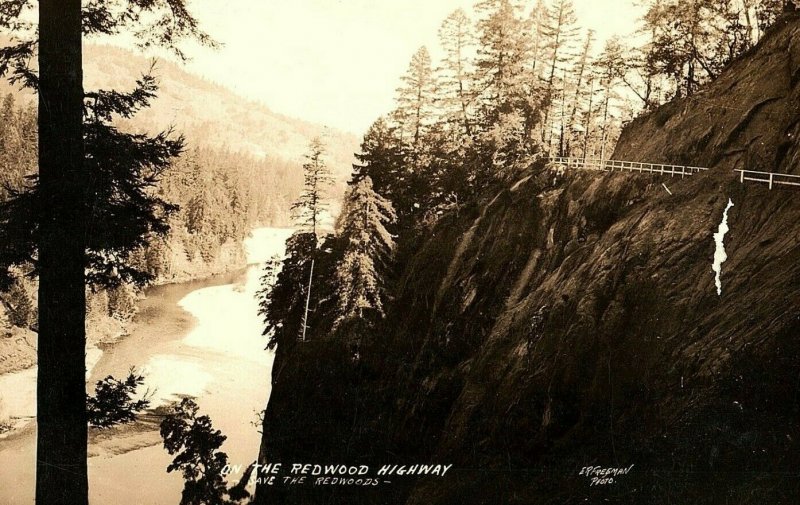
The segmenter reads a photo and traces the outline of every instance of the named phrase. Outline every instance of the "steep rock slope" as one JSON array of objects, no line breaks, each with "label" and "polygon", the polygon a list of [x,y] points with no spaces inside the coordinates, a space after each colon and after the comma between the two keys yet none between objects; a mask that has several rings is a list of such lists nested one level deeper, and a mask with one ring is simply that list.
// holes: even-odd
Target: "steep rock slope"
[{"label": "steep rock slope", "polygon": [[735,62],[715,81],[690,98],[673,101],[650,114],[635,120],[624,131],[614,155],[616,159],[661,163],[666,162],[708,167],[800,174],[800,144],[797,140],[800,133],[800,89],[797,85],[800,78],[800,24],[796,15],[784,17],[765,37],[757,48]]},{"label": "steep rock slope", "polygon": [[[494,189],[483,203],[444,219],[406,265],[385,326],[369,338],[373,343],[355,365],[337,343],[318,334],[310,344],[280,350],[274,370],[274,387],[265,422],[262,460],[367,463],[452,463],[456,467],[444,478],[395,478],[392,486],[375,490],[260,488],[257,501],[289,503],[529,504],[560,503],[795,503],[800,497],[800,378],[800,192],[739,183],[732,167],[796,172],[797,74],[800,66],[793,49],[800,41],[800,20],[788,18],[757,48],[697,97],[670,104],[628,126],[614,155],[617,159],[682,162],[713,167],[709,172],[685,180],[646,175],[567,172],[534,164],[528,177]],[[712,269],[716,248],[714,240],[729,202],[726,262],[722,264],[722,292],[718,294]],[[607,486],[592,486],[580,469],[590,466],[634,468]]]}]

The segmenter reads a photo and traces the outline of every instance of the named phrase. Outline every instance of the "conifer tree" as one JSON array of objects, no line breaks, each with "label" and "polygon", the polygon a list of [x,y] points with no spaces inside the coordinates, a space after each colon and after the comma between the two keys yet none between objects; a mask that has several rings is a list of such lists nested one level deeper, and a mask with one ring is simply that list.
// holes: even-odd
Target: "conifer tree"
[{"label": "conifer tree", "polygon": [[[38,175],[32,186],[19,192],[0,209],[3,247],[0,268],[34,260],[39,280],[39,333],[38,350],[36,503],[84,505],[88,502],[87,454],[87,419],[85,385],[85,289],[87,281],[113,284],[126,278],[143,281],[140,272],[124,264],[129,252],[146,242],[146,235],[165,230],[163,218],[169,206],[146,192],[172,158],[180,152],[181,142],[164,134],[153,137],[123,134],[110,125],[110,116],[131,114],[146,104],[153,87],[144,78],[133,93],[98,92],[88,96],[83,92],[82,40],[93,35],[114,35],[132,29],[140,46],[163,46],[182,55],[176,44],[189,37],[209,42],[181,0],[111,0],[82,4],[80,0],[41,0],[35,5],[31,0],[1,0],[0,5],[0,27],[12,35],[7,46],[0,48],[0,76],[36,91],[38,98]],[[38,24],[28,21],[37,15],[38,9]]]},{"label": "conifer tree", "polygon": [[428,49],[423,46],[413,55],[406,73],[402,78],[402,85],[397,91],[397,108],[394,114],[394,118],[399,126],[402,140],[410,145],[415,156],[419,158],[420,153],[421,141],[432,125],[435,119],[434,102],[437,86]]},{"label": "conifer tree", "polygon": [[324,159],[325,147],[320,137],[316,137],[310,143],[309,152],[306,156],[307,162],[303,165],[304,175],[304,188],[297,202],[292,205],[292,209],[296,224],[300,226],[306,233],[310,234],[312,243],[311,259],[305,296],[305,305],[300,340],[305,342],[314,271],[318,241],[318,228],[321,218],[328,208],[325,194],[329,185],[334,181]]},{"label": "conifer tree", "polygon": [[379,118],[369,128],[363,138],[360,151],[356,156],[358,163],[353,166],[353,180],[357,181],[367,176],[372,180],[374,191],[391,202],[398,213],[398,222],[405,223],[414,210],[414,197],[410,193],[410,184],[411,172],[406,161],[408,157],[406,150],[402,144],[397,130],[385,118]]},{"label": "conifer tree", "polygon": [[2,296],[6,310],[9,324],[22,328],[29,328],[31,324],[35,321],[36,313],[34,305],[27,291],[22,283],[19,279],[15,279],[7,293]]},{"label": "conifer tree", "polygon": [[315,245],[310,233],[295,233],[286,241],[286,253],[278,272],[273,264],[263,275],[259,313],[264,319],[264,335],[269,337],[268,348],[273,349],[279,345],[289,344],[297,339],[306,323],[305,319],[306,315],[305,308],[308,299],[306,291],[297,287],[307,285],[312,258],[315,256]]},{"label": "conifer tree", "polygon": [[[572,0],[555,0],[546,13],[543,31],[546,41],[546,48],[549,58],[546,81],[546,89],[545,93],[551,105],[545,112],[543,124],[546,129],[545,140],[549,148],[552,143],[554,126],[550,121],[554,116],[553,111],[556,100],[554,96],[558,85],[557,78],[559,74],[566,75],[566,68],[573,57],[572,53],[578,30],[577,25],[577,18]],[[563,101],[566,90],[566,78],[561,83],[560,95]]]},{"label": "conifer tree", "polygon": [[506,112],[513,107],[518,99],[525,96],[524,88],[527,75],[527,65],[530,60],[530,43],[527,22],[521,18],[521,7],[511,0],[483,0],[474,7],[479,15],[478,30],[480,42],[476,64],[479,84],[483,90],[482,99],[487,108],[500,112]]},{"label": "conifer tree", "polygon": [[476,63],[476,83],[482,91],[479,97],[480,134],[479,138],[480,146],[496,175],[501,175],[529,156],[535,147],[531,133],[540,122],[540,114],[544,99],[531,77],[531,40],[527,18],[523,19],[522,9],[519,4],[511,0],[484,0],[475,5],[479,16],[478,27],[479,45]]},{"label": "conifer tree", "polygon": [[538,89],[544,68],[546,64],[546,46],[547,42],[546,37],[547,6],[544,0],[536,0],[536,1],[530,13],[528,22],[531,30],[532,41],[531,54],[531,72],[532,86]]},{"label": "conifer tree", "polygon": [[456,136],[471,136],[472,132],[474,92],[472,83],[469,78],[472,72],[469,54],[473,51],[474,42],[472,22],[462,8],[451,13],[445,20],[439,31],[439,39],[444,52],[444,59],[440,71],[441,77],[439,85],[439,89],[442,100],[443,115],[446,122],[460,125],[456,130]]},{"label": "conifer tree", "polygon": [[382,297],[384,285],[383,272],[386,268],[388,260],[394,249],[394,239],[386,228],[397,218],[390,202],[376,193],[372,186],[372,180],[367,176],[353,182],[346,196],[341,215],[337,224],[339,238],[345,243],[343,256],[337,266],[335,276],[338,304],[335,326],[357,318],[362,319],[367,311],[380,317],[384,315]]},{"label": "conifer tree", "polygon": [[571,145],[572,141],[572,134],[574,130],[576,117],[582,105],[582,98],[587,94],[587,88],[585,84],[590,65],[590,53],[594,40],[595,32],[589,29],[575,68],[575,90],[571,102],[569,116],[566,122],[562,122],[562,152],[564,156],[570,156]]},{"label": "conifer tree", "polygon": [[295,223],[303,229],[317,237],[318,229],[321,218],[328,209],[329,205],[326,200],[326,193],[333,180],[325,159],[325,145],[320,137],[316,137],[309,143],[309,151],[306,155],[306,161],[303,165],[304,181],[304,187],[298,199],[291,207]]},{"label": "conifer tree", "polygon": [[625,50],[618,38],[611,38],[606,43],[603,51],[593,63],[593,69],[598,81],[597,91],[601,94],[599,104],[599,108],[597,116],[600,123],[600,129],[599,150],[601,157],[605,157],[607,147],[614,145],[610,134],[612,130],[610,110],[612,98],[614,98],[617,85],[621,81],[625,81],[629,68],[625,56]]}]

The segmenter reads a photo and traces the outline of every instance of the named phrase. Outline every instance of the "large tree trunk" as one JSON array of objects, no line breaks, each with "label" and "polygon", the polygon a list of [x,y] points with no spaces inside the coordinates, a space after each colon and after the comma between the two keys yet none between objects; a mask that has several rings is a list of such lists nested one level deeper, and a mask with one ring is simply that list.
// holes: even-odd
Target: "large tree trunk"
[{"label": "large tree trunk", "polygon": [[87,456],[87,425],[85,399],[85,294],[84,288],[85,244],[84,211],[85,185],[83,176],[81,6],[81,0],[40,0],[39,5],[39,165],[41,205],[41,234],[39,246],[39,320],[37,414],[38,419],[36,505],[86,505],[88,501]]}]

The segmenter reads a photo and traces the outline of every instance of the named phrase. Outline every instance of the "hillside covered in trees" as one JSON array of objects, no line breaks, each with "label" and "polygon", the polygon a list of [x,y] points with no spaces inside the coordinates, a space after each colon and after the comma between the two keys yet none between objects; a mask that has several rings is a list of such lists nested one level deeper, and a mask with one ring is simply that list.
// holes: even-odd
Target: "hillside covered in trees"
[{"label": "hillside covered in trees", "polygon": [[[349,172],[353,154],[359,140],[353,135],[276,113],[263,104],[245,99],[226,88],[187,71],[167,58],[156,59],[154,73],[159,85],[158,96],[153,100],[146,114],[137,115],[130,122],[120,121],[134,130],[159,131],[169,124],[187,137],[190,147],[202,147],[245,154],[258,159],[267,158],[301,164],[309,140],[324,131],[330,139],[329,155],[332,168],[342,180]],[[112,45],[86,43],[85,48],[85,83],[87,90],[96,88],[125,90],[133,88],[135,78],[148,71],[153,61],[137,53]],[[4,81],[0,81],[0,92],[4,95],[18,90]],[[33,98],[29,92],[23,92],[16,98],[20,102],[29,103]]]},{"label": "hillside covered in trees", "polygon": [[[522,503],[792,503],[800,494],[793,472],[799,462],[796,381],[800,368],[797,327],[798,247],[793,233],[800,214],[794,193],[740,184],[735,167],[796,174],[796,104],[800,18],[781,2],[652,1],[642,21],[642,43],[632,47],[612,38],[599,53],[591,51],[591,34],[580,35],[568,0],[522,6],[509,0],[484,0],[469,14],[457,10],[441,26],[444,61],[435,64],[424,47],[413,56],[394,110],[376,122],[365,135],[335,234],[320,236],[307,228],[290,239],[282,271],[270,270],[261,309],[270,343],[278,349],[264,424],[260,463],[299,461],[372,465],[455,464],[448,478],[392,477],[392,484],[371,488],[339,486],[258,486],[255,503]],[[710,171],[683,181],[636,174],[572,171],[548,162],[548,156],[560,155],[708,165]],[[714,236],[729,202],[727,249],[720,294],[713,283]],[[610,486],[592,487],[580,469],[589,466],[628,468],[633,469]]]},{"label": "hillside covered in trees", "polygon": [[[324,132],[330,143],[327,154],[331,168],[338,173],[331,197],[340,192],[351,163],[355,140],[349,135],[276,114],[263,105],[247,101],[220,86],[188,73],[169,61],[161,60],[151,70],[159,88],[145,113],[114,120],[125,131],[155,133],[170,125],[187,139],[184,151],[164,173],[153,193],[178,209],[169,217],[169,235],[156,238],[146,247],[133,254],[131,261],[154,276],[157,283],[180,282],[241,268],[246,264],[241,242],[254,226],[291,226],[289,207],[301,190],[303,153],[311,137]],[[37,117],[33,96],[2,81],[0,107],[0,202],[6,201],[13,191],[20,191],[27,186],[26,178],[37,173]],[[147,73],[152,62],[119,47],[87,44],[86,87],[133,89],[135,77]],[[129,285],[90,295],[88,328],[94,339],[117,336],[134,315],[138,290]],[[14,283],[0,295],[0,326],[4,332],[18,332],[36,325],[36,281],[21,269],[14,272]],[[26,333],[25,342],[16,337],[4,340],[1,355],[9,370],[23,368],[35,362],[35,349],[25,343],[30,341],[35,347],[35,333]],[[13,358],[22,352],[24,359]]]},{"label": "hillside covered in trees", "polygon": [[[258,159],[250,155],[213,148],[195,148],[187,150],[164,175],[155,191],[158,196],[177,206],[177,210],[170,218],[168,235],[157,239],[133,255],[132,261],[152,275],[157,283],[185,281],[241,268],[246,264],[241,242],[254,226],[286,226],[290,224],[288,206],[300,188],[302,173],[297,163],[274,158]],[[7,94],[2,101],[0,132],[0,202],[28,185],[26,178],[36,173],[37,150],[36,111],[34,106],[18,100],[15,94]],[[95,338],[112,337],[123,330],[121,324],[127,322],[135,313],[136,290],[130,286],[122,286],[91,295],[89,330]],[[25,268],[15,270],[13,284],[0,295],[3,302],[0,312],[3,331],[36,327],[36,283]],[[17,337],[3,342],[8,349],[2,353],[3,357],[27,352],[25,360],[7,358],[9,370],[32,365],[33,355],[28,345],[19,345]],[[27,335],[27,339],[35,344],[34,335]]]}]

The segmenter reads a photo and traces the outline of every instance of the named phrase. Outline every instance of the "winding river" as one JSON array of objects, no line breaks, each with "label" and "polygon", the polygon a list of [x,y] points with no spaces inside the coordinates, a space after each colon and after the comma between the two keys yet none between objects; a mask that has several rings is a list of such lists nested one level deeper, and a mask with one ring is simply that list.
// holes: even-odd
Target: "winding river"
[{"label": "winding river", "polygon": [[[256,459],[260,442],[258,415],[269,398],[273,355],[266,351],[261,322],[257,314],[257,294],[262,263],[274,255],[283,255],[285,241],[292,230],[260,227],[245,242],[250,267],[242,271],[200,281],[150,288],[141,304],[134,329],[130,335],[87,356],[87,362],[97,360],[88,377],[91,384],[108,375],[123,377],[133,365],[142,371],[152,396],[153,407],[167,405],[186,395],[195,397],[202,414],[209,415],[215,427],[228,437],[222,448],[231,463],[245,466]],[[165,473],[171,458],[161,446],[157,416],[144,415],[145,421],[128,427],[104,432],[92,431],[89,449],[90,502],[94,505],[177,505],[184,481],[178,473]],[[0,503],[7,505],[30,505],[34,503],[35,453],[35,422],[0,442]],[[4,377],[3,387],[17,387],[20,399],[33,398],[35,387],[35,369]]]}]

